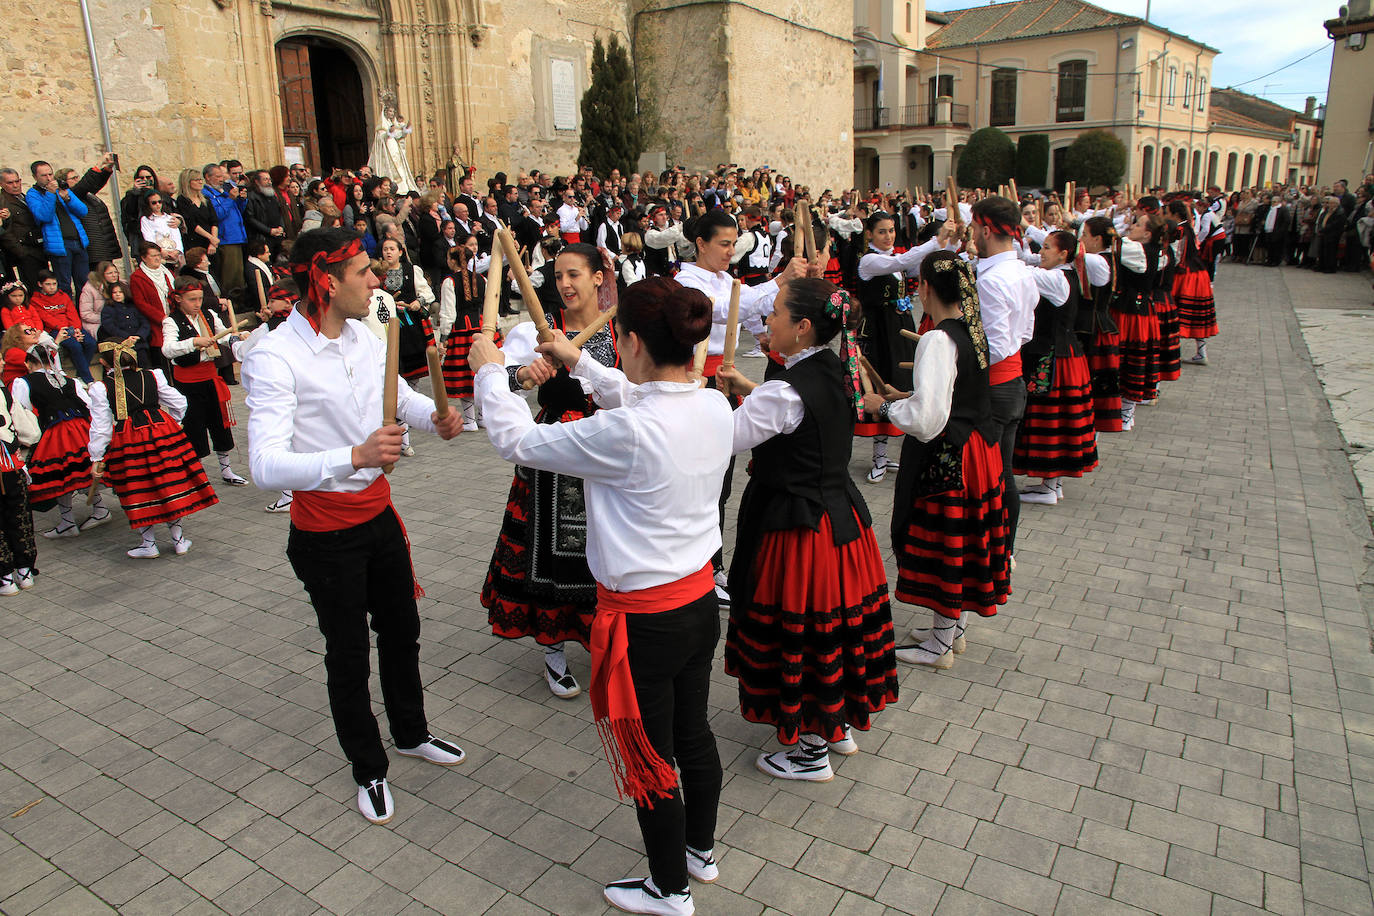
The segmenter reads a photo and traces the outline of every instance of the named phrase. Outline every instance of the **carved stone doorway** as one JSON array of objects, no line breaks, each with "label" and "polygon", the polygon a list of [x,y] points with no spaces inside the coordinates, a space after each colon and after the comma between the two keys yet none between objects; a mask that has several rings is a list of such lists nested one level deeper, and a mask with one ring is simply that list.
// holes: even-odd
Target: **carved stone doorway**
[{"label": "carved stone doorway", "polygon": [[328,176],[334,168],[357,169],[368,162],[370,151],[370,137],[362,76],[357,63],[343,45],[321,37],[296,35],[278,42],[276,46],[279,74],[284,143],[288,162],[299,157],[315,175]]}]

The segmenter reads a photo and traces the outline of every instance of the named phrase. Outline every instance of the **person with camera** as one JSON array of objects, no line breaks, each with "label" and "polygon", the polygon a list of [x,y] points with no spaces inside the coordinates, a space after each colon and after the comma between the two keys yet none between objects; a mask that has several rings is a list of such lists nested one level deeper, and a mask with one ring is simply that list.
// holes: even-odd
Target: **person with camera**
[{"label": "person with camera", "polygon": [[17,270],[25,288],[36,289],[38,272],[47,267],[47,259],[36,222],[25,198],[21,174],[13,168],[0,169],[0,248],[9,266]]},{"label": "person with camera", "polygon": [[222,288],[231,290],[244,286],[244,246],[247,241],[247,233],[244,218],[247,202],[243,189],[229,177],[229,171],[224,164],[211,163],[205,166],[202,173],[205,179],[204,195],[209,198],[219,229],[219,243],[217,251],[217,267]]},{"label": "person with camera", "polygon": [[54,269],[59,285],[73,300],[77,298],[89,272],[87,251],[88,239],[81,221],[88,213],[87,205],[67,187],[59,183],[50,164],[40,160],[32,163],[30,169],[35,183],[25,194],[26,203],[42,235],[43,247]]}]

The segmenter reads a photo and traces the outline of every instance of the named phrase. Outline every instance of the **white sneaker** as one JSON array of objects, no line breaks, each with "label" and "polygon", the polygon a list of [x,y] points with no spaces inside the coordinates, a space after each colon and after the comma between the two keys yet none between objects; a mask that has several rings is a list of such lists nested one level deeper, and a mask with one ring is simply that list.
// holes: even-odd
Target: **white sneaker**
[{"label": "white sneaker", "polygon": [[546,653],[545,675],[546,681],[552,694],[561,699],[570,699],[578,696],[581,692],[580,684],[566,667],[561,675],[549,664]]},{"label": "white sneaker", "polygon": [[263,508],[265,512],[276,513],[289,512],[294,497],[289,496],[283,497],[279,496],[277,500]]},{"label": "white sneaker", "polygon": [[652,914],[656,916],[692,916],[696,910],[689,890],[678,893],[663,893],[655,886],[651,878],[623,880],[606,885],[603,889],[603,895],[607,902],[621,911],[639,914]]},{"label": "white sneaker", "polygon": [[847,724],[844,728],[843,736],[841,740],[828,743],[828,747],[831,752],[837,753],[843,756],[849,756],[857,753],[859,748],[852,735],[852,729]]},{"label": "white sneaker", "polygon": [[794,748],[757,756],[756,767],[763,773],[779,778],[806,781],[827,782],[833,779],[834,774],[828,759],[828,748],[825,742],[815,745],[800,740]]},{"label": "white sneaker", "polygon": [[13,575],[7,575],[0,578],[0,596],[10,596],[20,593],[20,588],[14,579]]},{"label": "white sneaker", "polygon": [[1053,489],[1042,483],[1030,486],[1020,491],[1020,501],[1026,503],[1048,505],[1055,505],[1058,501],[1059,497]]},{"label": "white sneaker", "polygon": [[865,478],[868,483],[875,484],[881,482],[885,477],[890,463],[883,459],[880,463],[875,461],[872,468]]},{"label": "white sneaker", "polygon": [[453,766],[462,762],[466,756],[463,750],[452,743],[436,738],[432,734],[427,736],[425,741],[412,748],[396,748],[398,754],[405,756],[419,758],[441,766]]},{"label": "white sneaker", "polygon": [[141,546],[126,551],[126,555],[135,559],[152,559],[160,556],[160,552],[156,544]]},{"label": "white sneaker", "polygon": [[360,811],[367,820],[375,824],[384,824],[390,821],[394,813],[393,800],[385,779],[378,779],[358,787],[357,804]]},{"label": "white sneaker", "polygon": [[686,862],[687,870],[691,878],[703,883],[714,883],[719,877],[719,870],[711,850],[700,852],[688,846],[686,850]]},{"label": "white sneaker", "polygon": [[79,536],[80,530],[74,522],[65,526],[60,524],[52,529],[43,532],[42,535],[45,539],[52,539],[71,538]]},{"label": "white sneaker", "polygon": [[94,513],[79,526],[80,531],[85,532],[100,526],[110,521],[112,517],[112,512],[108,509],[104,509],[103,514]]},{"label": "white sneaker", "polygon": [[946,650],[941,654],[937,654],[933,651],[917,645],[898,648],[895,652],[896,658],[900,661],[911,665],[946,670],[952,668],[954,661],[954,651]]},{"label": "white sneaker", "polygon": [[715,591],[718,602],[721,606],[728,607],[731,603],[731,599],[727,589],[728,579],[727,573],[723,570],[716,570],[713,576],[715,587]]},{"label": "white sneaker", "polygon": [[35,577],[32,569],[18,569],[12,574],[15,581],[21,590],[26,590],[32,588],[35,583]]},{"label": "white sneaker", "polygon": [[765,358],[768,356],[757,343],[750,351],[740,354],[741,357],[746,358]]},{"label": "white sneaker", "polygon": [[192,543],[191,539],[184,536],[173,540],[174,553],[178,556],[184,555],[191,549]]},{"label": "white sneaker", "polygon": [[222,471],[221,478],[227,485],[238,487],[247,486],[249,481],[236,474],[232,469]]}]

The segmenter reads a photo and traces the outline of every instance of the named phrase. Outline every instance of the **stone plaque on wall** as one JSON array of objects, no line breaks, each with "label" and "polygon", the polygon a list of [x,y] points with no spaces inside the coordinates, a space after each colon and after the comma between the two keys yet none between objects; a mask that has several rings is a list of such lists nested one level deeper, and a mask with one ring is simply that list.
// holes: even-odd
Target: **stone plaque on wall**
[{"label": "stone plaque on wall", "polygon": [[578,108],[576,72],[573,62],[565,59],[554,58],[550,61],[551,93],[553,124],[555,130],[576,130],[578,126]]}]

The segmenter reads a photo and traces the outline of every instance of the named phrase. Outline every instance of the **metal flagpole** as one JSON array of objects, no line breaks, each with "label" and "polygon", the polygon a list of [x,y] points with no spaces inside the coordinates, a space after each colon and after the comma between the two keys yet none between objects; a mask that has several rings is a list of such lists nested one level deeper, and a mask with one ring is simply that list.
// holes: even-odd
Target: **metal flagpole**
[{"label": "metal flagpole", "polygon": [[[103,86],[93,33],[87,0],[80,0],[80,6],[86,40],[93,76],[97,110],[101,126],[104,151],[113,153],[113,147],[103,91]],[[112,205],[112,222],[123,249],[124,276],[127,280],[131,274],[132,264],[128,240],[124,236],[120,206],[118,175],[118,167],[114,166],[112,170],[108,186]]]}]

